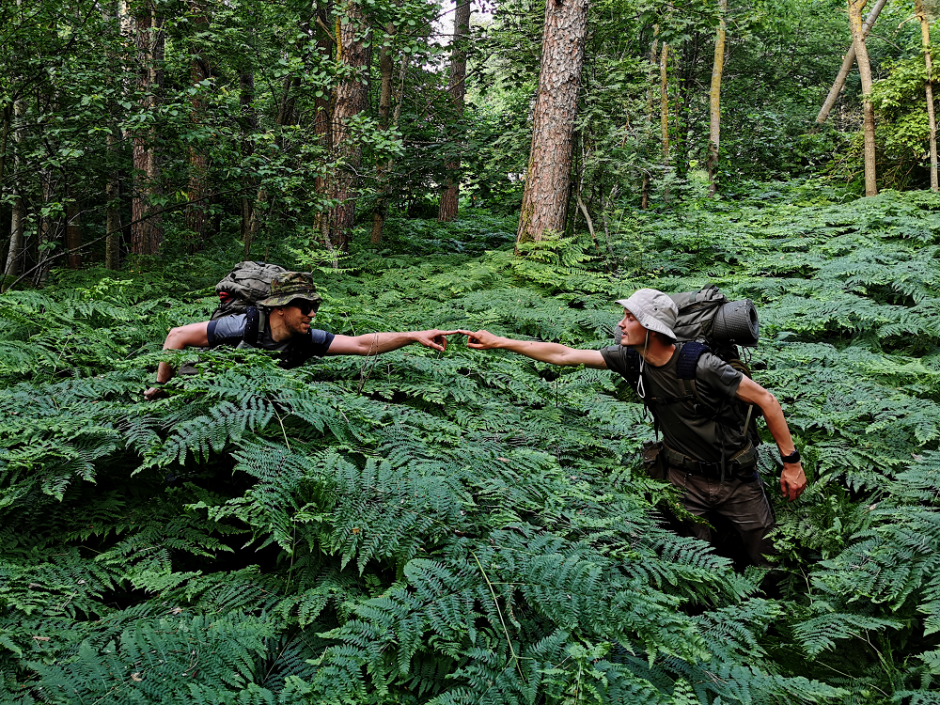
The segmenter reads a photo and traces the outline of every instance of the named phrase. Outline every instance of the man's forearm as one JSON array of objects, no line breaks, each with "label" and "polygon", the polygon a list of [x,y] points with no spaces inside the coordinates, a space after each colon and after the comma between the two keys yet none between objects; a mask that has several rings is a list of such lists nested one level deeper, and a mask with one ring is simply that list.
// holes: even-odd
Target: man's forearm
[{"label": "man's forearm", "polygon": [[778,448],[782,455],[788,455],[796,449],[787,423],[780,405],[776,398],[771,395],[770,400],[762,409],[768,429],[778,446]]},{"label": "man's forearm", "polygon": [[417,341],[418,337],[416,332],[408,331],[403,332],[380,332],[359,336],[360,341],[362,341],[361,345],[367,348],[363,354],[372,355],[392,351],[404,347]]},{"label": "man's forearm", "polygon": [[557,365],[567,365],[566,356],[572,350],[568,347],[557,343],[538,341],[525,341],[499,337],[497,347],[521,354],[535,360]]}]

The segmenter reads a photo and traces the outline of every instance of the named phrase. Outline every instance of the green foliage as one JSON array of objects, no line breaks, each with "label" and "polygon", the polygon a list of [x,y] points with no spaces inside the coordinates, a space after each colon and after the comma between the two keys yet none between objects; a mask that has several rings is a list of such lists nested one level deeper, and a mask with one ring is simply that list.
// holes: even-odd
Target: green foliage
[{"label": "green foliage", "polygon": [[167,328],[208,316],[207,285],[228,263],[203,259],[198,279],[177,265],[109,279],[94,271],[63,277],[43,291],[9,292],[0,304],[0,518],[0,692],[15,702],[74,702],[105,697],[115,702],[297,703],[802,702],[929,701],[937,679],[940,591],[938,331],[940,204],[933,195],[892,193],[851,203],[815,184],[775,185],[743,193],[739,201],[695,202],[682,211],[642,212],[626,209],[605,253],[584,237],[550,239],[512,257],[512,225],[491,215],[441,226],[392,220],[383,251],[365,251],[315,273],[325,300],[317,324],[338,333],[464,327],[595,348],[609,343],[617,312],[610,302],[639,285],[685,291],[713,280],[730,295],[758,302],[764,337],[751,366],[784,405],[813,484],[793,506],[779,498],[772,449],[764,446],[763,464],[777,516],[778,566],[772,574],[735,572],[731,556],[676,533],[669,521],[676,492],[643,476],[634,454],[652,431],[627,386],[602,370],[555,368],[513,354],[471,352],[455,337],[444,355],[414,345],[378,357],[336,357],[286,372],[265,354],[228,350],[181,353],[175,360],[198,358],[198,374],[174,377],[162,401],[142,401]]}]

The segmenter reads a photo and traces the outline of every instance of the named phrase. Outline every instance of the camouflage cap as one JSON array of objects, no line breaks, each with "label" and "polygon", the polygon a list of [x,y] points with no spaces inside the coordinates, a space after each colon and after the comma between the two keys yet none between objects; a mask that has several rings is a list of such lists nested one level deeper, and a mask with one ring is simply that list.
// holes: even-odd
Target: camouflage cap
[{"label": "camouflage cap", "polygon": [[267,298],[257,302],[258,306],[271,308],[288,305],[293,301],[298,299],[308,301],[318,306],[322,300],[316,292],[316,288],[311,274],[302,272],[286,272],[273,279],[271,285],[271,295]]}]

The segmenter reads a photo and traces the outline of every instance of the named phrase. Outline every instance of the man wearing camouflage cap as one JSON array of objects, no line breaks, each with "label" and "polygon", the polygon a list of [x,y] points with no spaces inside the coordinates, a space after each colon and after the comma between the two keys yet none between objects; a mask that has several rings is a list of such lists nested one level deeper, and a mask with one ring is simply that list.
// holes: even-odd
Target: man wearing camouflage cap
[{"label": "man wearing camouflage cap", "polygon": [[[719,422],[716,410],[732,397],[760,408],[785,464],[779,483],[783,495],[794,502],[806,488],[806,479],[779,401],[767,390],[710,352],[702,353],[695,363],[694,377],[702,405],[688,396],[676,371],[683,343],[677,343],[674,331],[679,311],[670,297],[654,289],[640,289],[627,299],[617,301],[624,309],[624,315],[618,326],[623,335],[619,344],[599,350],[581,350],[550,342],[515,340],[494,335],[486,331],[457,331],[468,336],[468,346],[475,349],[506,349],[540,361],[558,365],[579,365],[615,371],[628,380],[653,414],[663,434],[670,483],[682,488],[684,505],[691,514],[702,517],[714,512],[728,518],[735,526],[753,563],[767,566],[766,556],[772,553],[772,546],[765,536],[774,525],[773,515],[756,470],[756,454],[744,429],[733,428]],[[711,532],[707,525],[689,522],[689,530],[700,539],[711,540]],[[638,366],[630,361],[639,354]]]},{"label": "man wearing camouflage cap", "polygon": [[[271,284],[271,295],[244,313],[174,328],[168,333],[163,350],[180,350],[190,347],[215,347],[223,345],[258,348],[279,353],[281,367],[293,369],[313,357],[341,355],[372,355],[394,350],[415,342],[438,351],[446,350],[446,336],[457,332],[434,330],[372,333],[353,337],[334,334],[310,327],[322,300],[309,273],[287,272],[275,278]],[[173,367],[168,362],[160,362],[157,373],[157,385],[165,384],[174,374]],[[156,385],[145,392],[145,398],[150,400],[161,396],[162,390]]]}]

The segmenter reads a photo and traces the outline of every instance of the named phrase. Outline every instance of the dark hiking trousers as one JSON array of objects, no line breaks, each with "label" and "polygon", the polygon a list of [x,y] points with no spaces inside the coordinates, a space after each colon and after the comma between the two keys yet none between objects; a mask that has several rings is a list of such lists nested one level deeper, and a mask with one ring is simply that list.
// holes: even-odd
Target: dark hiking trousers
[{"label": "dark hiking trousers", "polygon": [[[707,519],[708,513],[717,513],[731,521],[740,535],[751,560],[755,565],[768,566],[768,562],[764,556],[773,554],[772,542],[766,539],[766,535],[775,525],[773,514],[764,490],[762,481],[758,478],[744,480],[734,477],[726,477],[723,483],[720,478],[689,473],[685,470],[670,466],[668,475],[670,483],[684,489],[683,504],[691,514]],[[712,531],[708,526],[689,521],[685,524],[692,535],[706,541],[712,542]]]}]

